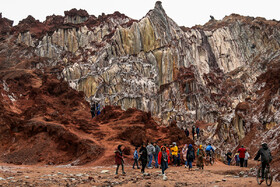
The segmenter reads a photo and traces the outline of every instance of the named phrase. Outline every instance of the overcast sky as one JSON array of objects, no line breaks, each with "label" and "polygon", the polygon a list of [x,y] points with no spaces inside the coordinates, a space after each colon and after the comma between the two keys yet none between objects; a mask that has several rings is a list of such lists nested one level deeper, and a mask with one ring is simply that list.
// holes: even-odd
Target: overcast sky
[{"label": "overcast sky", "polygon": [[[0,7],[0,11],[4,17],[8,18],[15,21],[14,24],[30,15],[41,21],[45,20],[46,16],[54,14],[59,15],[64,15],[64,11],[74,8],[87,10],[88,14],[97,16],[103,13],[103,12],[107,14],[117,11],[125,14],[129,17],[136,19],[141,19],[149,10],[154,8],[155,0],[141,0],[137,1],[133,0],[0,0],[1,4]],[[231,13],[235,13],[247,16],[260,17],[264,17],[267,19],[273,19],[280,20],[280,9],[279,11],[280,0],[212,0],[161,0],[164,8],[168,16],[174,20],[178,25],[190,27],[199,24],[205,24],[209,19],[211,14],[217,19],[221,19],[226,15],[230,15]]]}]

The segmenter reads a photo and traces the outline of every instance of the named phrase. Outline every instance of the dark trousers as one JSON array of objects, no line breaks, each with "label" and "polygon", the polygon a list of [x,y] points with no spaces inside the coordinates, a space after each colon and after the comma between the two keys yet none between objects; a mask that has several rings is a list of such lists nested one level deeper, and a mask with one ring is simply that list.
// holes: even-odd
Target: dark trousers
[{"label": "dark trousers", "polygon": [[269,164],[266,162],[262,162],[262,166],[261,173],[262,179],[264,179],[264,173],[265,167]]},{"label": "dark trousers", "polygon": [[[116,174],[118,174],[118,170],[120,165],[118,163],[116,170]],[[122,168],[122,172],[124,173],[124,167],[123,163],[121,164]]]},{"label": "dark trousers", "polygon": [[147,164],[147,160],[142,160],[141,163],[142,166],[141,171],[143,174],[145,172],[145,168]]},{"label": "dark trousers", "polygon": [[96,117],[95,116],[95,111],[91,111],[92,118]]},{"label": "dark trousers", "polygon": [[162,174],[164,174],[164,172],[168,167],[168,162],[162,161],[161,164]]},{"label": "dark trousers", "polygon": [[139,168],[138,163],[138,159],[134,159],[133,167],[133,169],[136,164],[137,168]]},{"label": "dark trousers", "polygon": [[231,158],[228,158],[227,161],[228,161],[228,165],[230,165],[231,161]]},{"label": "dark trousers", "polygon": [[187,162],[188,162],[189,169],[193,168],[192,167],[192,160],[188,160]]},{"label": "dark trousers", "polygon": [[193,132],[192,136],[193,134],[193,140],[195,140],[195,134]]},{"label": "dark trousers", "polygon": [[244,167],[244,158],[240,158],[240,167]]},{"label": "dark trousers", "polygon": [[173,160],[173,164],[176,165],[177,165],[177,159],[178,159],[176,155],[172,155]]},{"label": "dark trousers", "polygon": [[248,160],[244,160],[244,167],[248,167]]}]

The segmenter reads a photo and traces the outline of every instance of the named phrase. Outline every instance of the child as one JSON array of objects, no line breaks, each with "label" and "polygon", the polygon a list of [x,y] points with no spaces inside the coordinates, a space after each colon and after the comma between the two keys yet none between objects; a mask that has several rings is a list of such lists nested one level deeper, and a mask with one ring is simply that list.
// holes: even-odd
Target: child
[{"label": "child", "polygon": [[137,149],[139,148],[135,147],[135,149],[133,157],[134,161],[133,165],[133,169],[136,169],[134,167],[136,164],[138,170],[139,169],[141,168],[138,166],[138,159],[139,157]]},{"label": "child", "polygon": [[238,151],[235,155],[235,158],[236,166],[239,166],[240,160]]}]

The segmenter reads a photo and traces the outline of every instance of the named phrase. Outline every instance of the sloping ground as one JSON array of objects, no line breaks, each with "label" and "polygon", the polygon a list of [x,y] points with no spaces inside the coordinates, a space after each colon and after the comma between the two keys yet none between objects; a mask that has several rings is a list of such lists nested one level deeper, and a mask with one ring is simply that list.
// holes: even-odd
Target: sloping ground
[{"label": "sloping ground", "polygon": [[41,74],[40,71],[18,70],[14,71],[9,71],[1,72],[0,101],[1,99],[0,108],[1,112],[0,117],[0,143],[0,158],[2,162],[18,164],[60,164],[65,163],[82,164],[97,158],[104,150],[93,139],[79,136],[79,131],[86,131],[96,129],[97,125],[90,121],[89,104],[83,98],[83,93],[71,89],[66,82],[59,81],[53,76],[49,74]]},{"label": "sloping ground", "polygon": [[125,112],[116,106],[106,106],[99,116],[95,119],[91,119],[90,109],[89,105],[84,99],[84,93],[76,91],[69,87],[67,83],[63,81],[59,81],[55,76],[47,73],[43,74],[39,71],[25,70],[9,70],[0,72],[1,80],[0,93],[0,106],[1,110],[0,119],[1,124],[0,129],[0,160],[7,163],[20,164],[66,164],[79,165],[91,162],[95,165],[114,164],[114,151],[119,143],[125,145],[125,155],[131,155],[134,146],[140,146],[142,142],[153,141],[170,144],[174,141],[182,143],[192,143],[192,140],[186,138],[183,131],[177,128],[175,123],[168,127],[161,127],[155,122],[150,113],[143,112],[135,109],[129,109]]},{"label": "sloping ground", "polygon": [[177,142],[181,147],[186,143],[192,143],[193,145],[193,140],[185,136],[184,131],[179,129],[174,122],[168,127],[158,125],[151,116],[151,114],[135,109],[129,109],[125,111],[121,110],[120,106],[106,106],[102,111],[100,115],[94,120],[98,125],[98,130],[94,135],[98,140],[105,148],[105,153],[103,157],[94,163],[94,165],[114,164],[114,150],[116,149],[117,145],[122,144],[125,148],[124,153],[129,162],[132,162],[132,156],[135,146],[140,146],[144,142],[152,141],[153,142],[157,141],[160,145],[167,144],[169,145],[173,142]]}]

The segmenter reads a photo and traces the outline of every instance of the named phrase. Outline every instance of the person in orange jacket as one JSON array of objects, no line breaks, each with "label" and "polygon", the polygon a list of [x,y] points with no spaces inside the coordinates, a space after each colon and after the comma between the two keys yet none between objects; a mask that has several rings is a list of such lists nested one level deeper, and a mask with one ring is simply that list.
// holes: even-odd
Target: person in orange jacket
[{"label": "person in orange jacket", "polygon": [[160,166],[161,164],[162,173],[164,181],[165,180],[167,179],[167,178],[164,172],[168,167],[168,163],[170,160],[170,158],[167,152],[167,150],[165,146],[163,146],[162,145],[161,150],[158,155],[158,162]]}]

